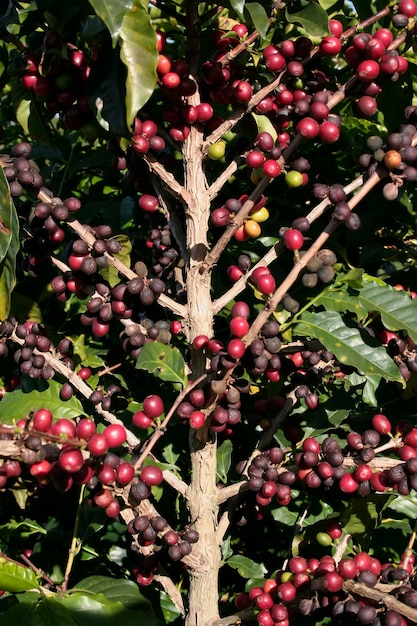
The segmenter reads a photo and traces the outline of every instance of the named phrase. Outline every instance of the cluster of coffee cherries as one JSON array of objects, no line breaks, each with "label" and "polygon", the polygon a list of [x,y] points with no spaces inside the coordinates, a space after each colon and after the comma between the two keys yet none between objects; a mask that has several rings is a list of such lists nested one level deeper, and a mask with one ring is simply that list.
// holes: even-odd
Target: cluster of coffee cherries
[{"label": "cluster of coffee cherries", "polygon": [[[373,427],[361,434],[354,432],[348,434],[346,447],[342,450],[336,439],[332,437],[326,437],[321,444],[314,438],[308,437],[302,441],[300,448],[291,455],[293,465],[289,465],[289,452],[276,448],[264,452],[254,458],[247,470],[248,479],[247,488],[256,493],[256,503],[261,506],[268,506],[274,497],[281,505],[285,495],[287,505],[291,498],[291,485],[304,486],[310,489],[337,490],[337,494],[367,496],[373,492],[381,493],[389,489],[395,490],[402,495],[407,495],[417,487],[416,477],[417,469],[417,429],[409,422],[403,420],[396,425],[396,436],[391,434],[391,423],[385,415],[378,413],[371,418]],[[402,460],[390,458],[386,469],[376,469],[378,453],[389,450]],[[381,435],[390,436],[386,443],[381,444]],[[238,467],[238,471],[244,471],[244,467]]]},{"label": "cluster of coffee cherries", "polygon": [[30,144],[26,142],[20,142],[13,147],[10,155],[5,154],[0,156],[0,163],[4,173],[8,181],[11,195],[15,198],[21,197],[25,190],[39,190],[43,184],[43,179],[36,164],[31,158],[32,152],[32,148]]},{"label": "cluster of coffee cherries", "polygon": [[401,125],[398,131],[389,134],[385,144],[381,136],[370,136],[367,141],[367,152],[361,155],[359,162],[369,175],[373,173],[378,165],[382,164],[389,172],[389,178],[384,184],[382,192],[385,199],[390,200],[396,200],[404,183],[417,180],[417,148],[414,144],[417,131],[416,125],[417,115],[417,108],[413,106],[406,108],[405,115],[408,123]]},{"label": "cluster of coffee cherries", "polygon": [[[71,341],[65,337],[56,345],[45,335],[44,328],[41,324],[34,322],[19,323],[14,317],[0,324],[0,357],[7,357],[12,352],[14,361],[18,369],[17,384],[22,374],[34,380],[38,379],[49,380],[55,376],[55,371],[51,363],[50,357],[57,359],[70,370],[75,371],[81,380],[86,380],[91,377],[92,373],[89,367],[76,367],[71,355],[72,345]],[[88,400],[94,405],[100,404],[104,410],[119,409],[125,406],[125,399],[121,393],[122,389],[118,384],[110,383],[106,389],[100,387],[92,391]],[[74,387],[68,380],[62,384],[60,391],[60,400],[67,401],[74,395]],[[19,346],[11,339],[13,332],[21,342]]]},{"label": "cluster of coffee cherries", "polygon": [[177,532],[170,527],[166,519],[160,516],[156,516],[150,517],[146,515],[139,515],[135,509],[136,516],[129,523],[127,527],[128,532],[133,535],[140,546],[146,546],[155,545],[155,547],[166,546],[168,555],[173,561],[178,561],[191,553],[191,544],[196,543],[199,537],[198,532],[192,529],[186,530],[182,533]]},{"label": "cluster of coffee cherries", "polygon": [[[408,380],[412,374],[417,371],[417,359],[416,346],[413,340],[405,333],[394,332],[384,328],[375,334],[382,345],[386,346],[387,352],[393,359],[397,365],[404,380]],[[403,285],[396,285],[396,289],[404,291]],[[409,297],[414,299],[417,297],[412,291]]]},{"label": "cluster of coffee cherries", "polygon": [[[269,217],[269,212],[265,205],[267,199],[262,195],[252,208],[248,217],[244,222],[235,232],[233,236],[236,241],[244,241],[250,238],[258,238],[261,234],[261,228],[260,224],[266,221]],[[229,225],[233,219],[233,215],[240,211],[244,203],[248,198],[247,193],[238,198],[230,198],[221,206],[214,209],[211,213],[210,219],[212,224],[217,228],[223,228]]]},{"label": "cluster of coffee cherries", "polygon": [[84,51],[72,44],[64,42],[60,34],[55,31],[47,31],[44,36],[39,49],[24,51],[22,56],[15,64],[15,68],[20,77],[20,82],[25,88],[33,93],[38,101],[44,104],[51,115],[59,114],[65,127],[70,130],[78,130],[90,124],[93,126],[95,119],[86,95],[86,86],[93,62]]},{"label": "cluster of coffee cherries", "polygon": [[39,202],[33,209],[28,218],[28,229],[32,235],[24,241],[24,248],[28,255],[24,262],[26,270],[33,276],[37,276],[42,269],[46,261],[49,254],[63,244],[66,234],[66,222],[71,219],[71,215],[80,209],[81,204],[78,198],[72,197],[68,198],[63,201],[60,198],[54,197],[50,193],[50,200],[46,202]]},{"label": "cluster of coffee cherries", "polygon": [[239,594],[235,599],[235,605],[240,610],[253,607],[257,612],[256,619],[259,626],[287,626],[296,615],[311,616],[314,622],[322,620],[326,616],[331,616],[333,624],[371,624],[375,626],[406,626],[409,622],[402,616],[400,606],[395,610],[386,606],[383,601],[377,603],[363,594],[355,593],[354,583],[360,583],[370,589],[378,585],[379,591],[409,607],[415,608],[417,604],[417,581],[414,575],[414,554],[405,552],[398,567],[388,563],[383,563],[363,550],[350,557],[343,558],[337,562],[331,555],[325,555],[320,558],[305,558],[301,556],[294,556],[288,560],[287,569],[278,571],[274,578],[266,579],[262,586],[254,586],[248,592]]}]

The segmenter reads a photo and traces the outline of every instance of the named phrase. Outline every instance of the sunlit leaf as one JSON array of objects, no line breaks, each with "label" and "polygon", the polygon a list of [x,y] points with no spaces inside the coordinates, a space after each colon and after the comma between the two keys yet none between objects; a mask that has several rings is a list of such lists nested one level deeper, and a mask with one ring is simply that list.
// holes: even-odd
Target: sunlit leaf
[{"label": "sunlit leaf", "polygon": [[237,570],[240,575],[244,578],[261,578],[265,573],[265,568],[263,564],[257,563],[253,561],[249,558],[242,555],[234,555],[226,561],[227,565]]},{"label": "sunlit leaf", "polygon": [[414,341],[417,341],[417,300],[413,299],[407,292],[399,290],[387,284],[381,285],[377,283],[371,282],[358,292],[357,299],[362,307],[369,312],[378,312],[385,327],[392,331],[405,330]]},{"label": "sunlit leaf", "polygon": [[158,61],[155,30],[151,24],[148,9],[148,3],[144,0],[134,0],[132,8],[124,17],[120,31],[121,49],[121,58],[127,69],[126,90],[126,115],[127,127],[131,127],[138,112],[149,99],[156,85],[156,68]]},{"label": "sunlit leaf", "polygon": [[25,591],[39,587],[38,581],[34,571],[20,564],[9,561],[6,561],[0,564],[0,588],[3,590],[15,593]]},{"label": "sunlit leaf", "polygon": [[146,370],[165,381],[175,383],[180,383],[184,388],[187,383],[187,378],[185,375],[185,365],[184,360],[180,352],[176,347],[155,342],[149,342],[142,347],[136,363],[136,368]]},{"label": "sunlit leaf", "polygon": [[51,410],[55,419],[62,418],[73,419],[80,415],[85,414],[82,405],[78,399],[74,396],[67,401],[61,401],[60,396],[61,385],[54,380],[44,381],[40,380],[36,381],[23,379],[21,386],[14,390],[5,394],[0,404],[0,420],[4,423],[9,424],[13,424],[19,419],[26,416],[32,411],[42,407]]},{"label": "sunlit leaf", "polygon": [[269,27],[269,19],[264,8],[260,3],[256,2],[250,2],[245,4],[245,9],[249,14],[255,29],[259,32],[262,37],[266,37],[267,32]]},{"label": "sunlit leaf", "polygon": [[291,8],[287,6],[285,10],[285,16],[289,23],[299,23],[310,36],[321,36],[328,32],[328,16],[325,10],[320,5],[313,1],[303,6],[301,2],[292,3]]},{"label": "sunlit leaf", "polygon": [[231,465],[232,451],[233,446],[230,439],[226,439],[217,449],[217,474],[219,478],[223,483],[227,483],[227,476]]},{"label": "sunlit leaf", "polygon": [[399,382],[404,382],[397,367],[384,348],[375,342],[375,345],[371,345],[371,340],[369,336],[369,344],[365,342],[358,328],[347,326],[341,315],[335,312],[325,311],[318,313],[306,313],[302,316],[301,320],[295,327],[295,331],[301,335],[314,337],[320,341],[328,350],[332,352],[341,363],[355,367],[362,375],[382,378]]},{"label": "sunlit leaf", "polygon": [[12,236],[12,215],[15,210],[9,187],[3,168],[0,168],[0,263],[5,258]]},{"label": "sunlit leaf", "polygon": [[97,15],[102,19],[109,31],[113,42],[113,46],[116,46],[125,16],[132,8],[133,4],[133,0],[88,0],[93,7]]},{"label": "sunlit leaf", "polygon": [[[19,223],[17,213],[11,198],[8,184],[5,178],[3,170],[0,168],[1,172],[0,179],[0,194],[5,196],[6,200],[1,204],[1,220],[4,225],[4,238],[0,243],[1,255],[2,259],[0,265],[0,320],[4,320],[9,315],[11,296],[13,290],[16,283],[16,257],[20,246],[19,239]],[[1,249],[4,244],[5,250]]]}]

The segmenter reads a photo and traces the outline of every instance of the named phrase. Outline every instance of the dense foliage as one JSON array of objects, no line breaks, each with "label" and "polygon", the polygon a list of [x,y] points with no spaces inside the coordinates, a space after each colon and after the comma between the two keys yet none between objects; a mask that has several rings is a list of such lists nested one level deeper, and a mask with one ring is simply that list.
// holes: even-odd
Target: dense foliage
[{"label": "dense foliage", "polygon": [[353,623],[393,626],[417,623],[417,581],[414,551],[417,509],[417,311],[416,234],[417,126],[416,71],[417,4],[412,0],[397,3],[326,0],[231,1],[223,6],[188,1],[98,0],[10,2],[0,21],[1,130],[0,181],[0,617],[2,625],[188,624],[197,626],[256,622],[262,626]]}]

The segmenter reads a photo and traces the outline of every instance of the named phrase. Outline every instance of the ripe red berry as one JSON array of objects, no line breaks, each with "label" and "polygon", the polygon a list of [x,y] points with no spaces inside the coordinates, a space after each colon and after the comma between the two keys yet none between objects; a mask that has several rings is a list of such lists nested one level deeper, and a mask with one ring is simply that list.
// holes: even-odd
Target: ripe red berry
[{"label": "ripe red berry", "polygon": [[327,572],[324,577],[323,582],[323,587],[330,593],[335,593],[341,590],[343,586],[344,580],[338,572],[334,571],[332,572]]},{"label": "ripe red berry", "polygon": [[338,37],[334,36],[328,36],[324,37],[320,44],[320,52],[325,56],[335,56],[341,51],[342,47],[342,42]]},{"label": "ripe red berry", "polygon": [[342,492],[347,493],[352,493],[356,491],[359,487],[359,483],[352,474],[346,473],[340,478],[339,483],[339,487]]},{"label": "ripe red berry", "polygon": [[296,127],[298,133],[303,137],[310,139],[314,138],[318,135],[319,131],[319,124],[316,120],[311,117],[306,117],[299,121]]},{"label": "ripe red berry", "polygon": [[109,447],[114,448],[120,447],[122,445],[126,442],[127,435],[126,430],[122,424],[111,424],[106,427],[103,434],[106,438],[108,442]]},{"label": "ripe red berry", "polygon": [[320,124],[319,131],[319,139],[325,143],[334,143],[339,139],[340,135],[340,130],[337,124],[330,121],[325,121]]},{"label": "ripe red berry", "polygon": [[76,427],[76,434],[78,438],[88,440],[96,431],[96,425],[94,421],[88,418],[82,418]]},{"label": "ripe red berry", "polygon": [[279,176],[281,172],[281,167],[278,162],[274,159],[267,159],[262,166],[262,170],[265,176],[267,176],[271,178],[275,178]]},{"label": "ripe red berry", "polygon": [[140,480],[144,483],[149,486],[155,486],[160,484],[163,479],[163,475],[162,470],[158,467],[153,465],[149,465],[142,468],[140,475]]},{"label": "ripe red berry", "polygon": [[283,242],[287,249],[294,251],[302,248],[304,242],[304,238],[302,234],[299,230],[293,228],[289,228],[283,235]]},{"label": "ripe red berry", "polygon": [[60,418],[53,423],[51,427],[51,434],[59,436],[63,438],[63,439],[67,438],[71,439],[75,438],[76,432],[76,427],[72,421],[64,418]]},{"label": "ripe red berry", "polygon": [[370,82],[376,79],[380,72],[380,68],[378,63],[374,60],[364,60],[357,66],[356,71],[358,78],[361,82]]},{"label": "ripe red berry", "polygon": [[143,410],[147,416],[153,419],[160,417],[164,412],[164,405],[162,400],[159,396],[155,394],[151,394],[144,399],[143,404]]},{"label": "ripe red berry", "polygon": [[339,20],[335,19],[330,19],[329,22],[329,30],[335,37],[339,37],[342,35],[343,31],[343,25]]},{"label": "ripe red berry", "polygon": [[33,428],[38,431],[43,432],[47,432],[52,424],[52,414],[49,409],[41,408],[36,411],[33,416]]},{"label": "ripe red berry", "polygon": [[198,429],[202,427],[205,421],[205,416],[203,412],[198,410],[194,410],[191,414],[189,418],[189,423],[190,427],[194,429]]},{"label": "ripe red berry", "polygon": [[227,351],[230,357],[234,359],[238,359],[242,358],[245,352],[245,344],[239,339],[233,339],[228,343],[227,347]]},{"label": "ripe red berry", "polygon": [[96,433],[88,440],[87,448],[93,456],[101,456],[105,454],[108,450],[109,446],[108,441],[104,434],[100,433]]},{"label": "ripe red berry", "polygon": [[414,17],[417,13],[417,4],[413,1],[415,0],[401,0],[398,7],[398,12],[401,14],[405,15],[410,18]]},{"label": "ripe red berry", "polygon": [[274,278],[271,274],[267,273],[268,274],[263,274],[257,279],[256,283],[257,287],[262,294],[266,295],[270,295],[275,291],[276,287],[276,282]]},{"label": "ripe red berry", "polygon": [[229,326],[232,334],[237,338],[241,338],[248,332],[249,328],[249,324],[247,320],[242,317],[234,317],[230,322]]},{"label": "ripe red berry", "polygon": [[79,449],[66,448],[61,451],[59,458],[59,464],[62,468],[64,470],[69,473],[73,473],[77,472],[82,468],[84,461],[82,453]]},{"label": "ripe red berry", "polygon": [[380,434],[387,434],[391,431],[392,427],[390,422],[386,416],[382,414],[375,414],[372,419],[372,425],[373,429],[377,431]]},{"label": "ripe red berry", "polygon": [[132,420],[133,424],[139,428],[143,429],[147,429],[152,426],[153,422],[153,419],[149,417],[142,411],[136,411],[132,416]]}]

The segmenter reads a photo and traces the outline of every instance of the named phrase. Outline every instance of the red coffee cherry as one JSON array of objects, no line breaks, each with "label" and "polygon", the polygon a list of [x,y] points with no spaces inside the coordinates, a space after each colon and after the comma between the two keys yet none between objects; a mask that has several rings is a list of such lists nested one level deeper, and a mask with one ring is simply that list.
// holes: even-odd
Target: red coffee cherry
[{"label": "red coffee cherry", "polygon": [[162,400],[159,396],[155,394],[151,394],[144,399],[143,404],[143,410],[147,416],[153,419],[160,417],[164,412],[164,405]]},{"label": "red coffee cherry", "polygon": [[153,465],[149,465],[142,468],[140,475],[140,480],[144,483],[149,486],[154,486],[158,485],[162,482],[163,478],[163,474],[161,469]]},{"label": "red coffee cherry", "polygon": [[283,242],[287,249],[294,251],[302,248],[304,242],[304,238],[301,232],[293,228],[291,228],[284,232],[283,238]]}]

